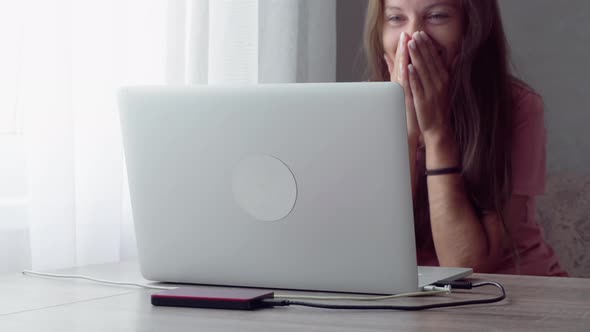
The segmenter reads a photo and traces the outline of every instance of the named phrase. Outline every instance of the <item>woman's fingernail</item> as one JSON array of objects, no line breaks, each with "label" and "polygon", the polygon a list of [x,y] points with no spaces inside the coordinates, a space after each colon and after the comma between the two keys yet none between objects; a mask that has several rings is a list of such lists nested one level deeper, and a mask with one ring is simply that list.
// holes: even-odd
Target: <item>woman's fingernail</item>
[{"label": "woman's fingernail", "polygon": [[413,40],[409,42],[409,47],[413,50],[417,49],[416,48],[416,42]]},{"label": "woman's fingernail", "polygon": [[420,40],[420,35],[419,31],[417,31],[413,34],[413,38],[419,40]]},{"label": "woman's fingernail", "polygon": [[427,34],[423,31],[421,31],[420,34],[421,38],[425,39],[423,40],[427,40],[429,39]]},{"label": "woman's fingernail", "polygon": [[414,73],[414,68],[412,64],[409,64],[408,67],[409,72],[412,74]]}]

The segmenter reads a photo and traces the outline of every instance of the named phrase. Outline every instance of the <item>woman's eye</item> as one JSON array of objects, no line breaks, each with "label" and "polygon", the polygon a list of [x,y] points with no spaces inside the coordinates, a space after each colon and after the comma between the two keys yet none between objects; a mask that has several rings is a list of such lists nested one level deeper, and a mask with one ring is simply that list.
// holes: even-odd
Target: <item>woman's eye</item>
[{"label": "woman's eye", "polygon": [[445,13],[435,13],[428,16],[429,21],[430,20],[437,21],[441,21],[445,20],[449,18],[449,15]]},{"label": "woman's eye", "polygon": [[403,21],[403,18],[404,17],[395,15],[393,16],[388,17],[388,21],[395,23],[397,23]]}]

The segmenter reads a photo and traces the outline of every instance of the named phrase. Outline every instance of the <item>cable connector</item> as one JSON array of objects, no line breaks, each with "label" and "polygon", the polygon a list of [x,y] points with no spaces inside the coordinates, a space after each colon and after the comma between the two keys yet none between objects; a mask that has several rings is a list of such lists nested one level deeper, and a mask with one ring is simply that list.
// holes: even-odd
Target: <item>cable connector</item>
[{"label": "cable connector", "polygon": [[446,281],[438,282],[434,283],[433,285],[438,287],[451,286],[451,288],[456,289],[465,289],[469,290],[473,288],[473,286],[472,282],[465,280],[454,280],[456,281],[452,281],[444,282]]},{"label": "cable connector", "polygon": [[439,286],[433,285],[423,286],[423,290],[427,292],[437,291],[438,292],[444,292],[444,294],[451,294],[452,292],[452,287],[449,285]]},{"label": "cable connector", "polygon": [[279,307],[282,306],[290,306],[290,301],[285,299],[278,299],[272,298],[270,299],[263,299],[258,302],[258,306],[261,308]]}]

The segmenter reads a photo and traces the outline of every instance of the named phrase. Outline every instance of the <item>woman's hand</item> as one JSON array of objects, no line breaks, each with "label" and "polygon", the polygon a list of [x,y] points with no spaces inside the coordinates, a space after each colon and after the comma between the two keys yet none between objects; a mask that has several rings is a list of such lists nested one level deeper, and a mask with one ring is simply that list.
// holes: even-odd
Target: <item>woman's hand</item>
[{"label": "woman's hand", "polygon": [[406,108],[406,114],[408,134],[408,139],[416,144],[420,136],[420,131],[414,107],[414,102],[410,85],[408,71],[408,66],[410,62],[410,58],[407,46],[410,38],[406,33],[402,33],[399,40],[394,62],[386,52],[384,57],[388,67],[391,81],[398,83],[404,88]]},{"label": "woman's hand", "polygon": [[411,64],[408,64],[409,80],[410,85],[419,128],[427,145],[430,138],[439,138],[441,135],[446,136],[450,133],[450,102],[448,84],[449,86],[449,75],[448,70],[437,50],[431,38],[424,32],[416,32],[408,44]]},{"label": "woman's hand", "polygon": [[417,147],[421,139],[421,135],[414,106],[414,102],[409,80],[408,67],[410,60],[408,48],[409,37],[406,33],[402,33],[399,40],[394,62],[388,54],[384,55],[388,68],[391,81],[401,84],[404,90],[405,97],[408,138],[408,143],[412,192],[414,198],[417,186],[416,167],[416,159]]}]

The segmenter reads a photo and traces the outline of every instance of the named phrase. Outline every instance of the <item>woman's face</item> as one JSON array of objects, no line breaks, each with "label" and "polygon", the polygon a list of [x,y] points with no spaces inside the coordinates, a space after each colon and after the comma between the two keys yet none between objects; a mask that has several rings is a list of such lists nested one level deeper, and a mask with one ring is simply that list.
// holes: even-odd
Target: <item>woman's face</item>
[{"label": "woman's face", "polygon": [[396,59],[397,48],[399,39],[402,32],[404,32],[411,36],[418,31],[424,31],[429,35],[436,45],[444,63],[450,66],[457,56],[459,52],[463,35],[464,22],[463,13],[460,0],[384,0],[384,10],[383,43],[385,51],[392,59]]}]

